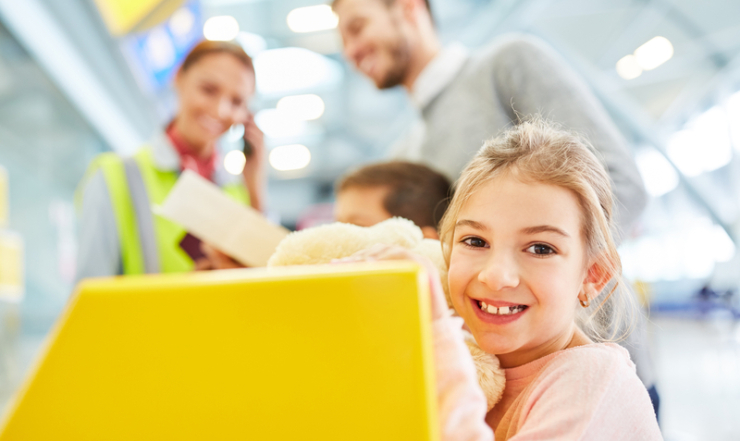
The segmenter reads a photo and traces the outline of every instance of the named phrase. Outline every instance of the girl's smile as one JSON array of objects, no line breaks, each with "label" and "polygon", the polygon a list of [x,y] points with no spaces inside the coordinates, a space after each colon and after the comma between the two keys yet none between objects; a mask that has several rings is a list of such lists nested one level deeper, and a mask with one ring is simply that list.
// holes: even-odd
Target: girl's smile
[{"label": "girl's smile", "polygon": [[593,291],[584,239],[580,204],[574,193],[561,187],[522,180],[513,172],[506,172],[481,186],[463,206],[456,223],[450,258],[449,281],[452,302],[483,349],[498,356],[504,367],[518,366],[569,346],[576,335],[575,317],[579,293]]},{"label": "girl's smile", "polygon": [[509,302],[476,300],[470,297],[470,301],[474,303],[478,318],[484,322],[494,324],[503,324],[512,322],[520,318],[528,309],[527,305],[516,304]]}]

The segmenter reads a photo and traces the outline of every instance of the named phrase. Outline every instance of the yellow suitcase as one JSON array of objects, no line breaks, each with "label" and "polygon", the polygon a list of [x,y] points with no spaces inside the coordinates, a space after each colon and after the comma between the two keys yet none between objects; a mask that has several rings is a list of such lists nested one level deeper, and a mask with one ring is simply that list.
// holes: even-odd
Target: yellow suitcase
[{"label": "yellow suitcase", "polygon": [[50,336],[47,346],[30,376],[4,417],[0,441],[73,440],[405,440],[437,440],[436,402],[427,285],[421,269],[411,262],[382,263],[236,270],[180,275],[165,275],[91,280],[83,282]]}]

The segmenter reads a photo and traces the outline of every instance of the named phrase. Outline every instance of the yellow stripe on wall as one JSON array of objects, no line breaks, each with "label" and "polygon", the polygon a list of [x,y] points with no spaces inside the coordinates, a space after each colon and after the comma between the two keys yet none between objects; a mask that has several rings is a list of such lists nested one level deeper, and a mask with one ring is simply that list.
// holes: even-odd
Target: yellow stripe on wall
[{"label": "yellow stripe on wall", "polygon": [[112,35],[118,36],[126,34],[149,15],[163,0],[94,0],[102,17]]}]

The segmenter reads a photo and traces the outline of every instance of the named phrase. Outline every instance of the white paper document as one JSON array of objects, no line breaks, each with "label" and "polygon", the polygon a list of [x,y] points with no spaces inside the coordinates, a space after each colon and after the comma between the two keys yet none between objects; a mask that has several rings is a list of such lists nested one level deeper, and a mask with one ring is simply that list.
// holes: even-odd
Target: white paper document
[{"label": "white paper document", "polygon": [[238,203],[229,197],[218,187],[194,172],[185,169],[162,205],[154,210],[159,214],[181,225],[190,233],[247,266],[254,267],[265,266],[269,258],[274,252],[278,244],[290,231],[283,227],[271,223],[258,211]]}]

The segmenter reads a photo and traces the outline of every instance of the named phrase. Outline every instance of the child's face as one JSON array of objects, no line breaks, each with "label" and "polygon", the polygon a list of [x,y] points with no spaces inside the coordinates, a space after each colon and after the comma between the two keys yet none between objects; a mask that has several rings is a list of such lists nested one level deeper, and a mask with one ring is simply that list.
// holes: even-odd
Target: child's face
[{"label": "child's face", "polygon": [[[575,314],[579,293],[586,285],[588,274],[579,204],[574,194],[564,188],[536,183],[525,183],[506,172],[480,188],[462,208],[456,224],[449,266],[449,286],[454,307],[463,318],[479,344],[486,352],[497,355],[504,367],[513,367],[532,361],[567,346],[575,332]],[[484,312],[481,301],[489,305]]]},{"label": "child's face", "polygon": [[392,217],[385,208],[383,203],[385,198],[388,193],[388,189],[384,187],[355,187],[346,188],[337,194],[335,206],[335,217],[338,222],[348,223],[364,227],[369,227]]}]

